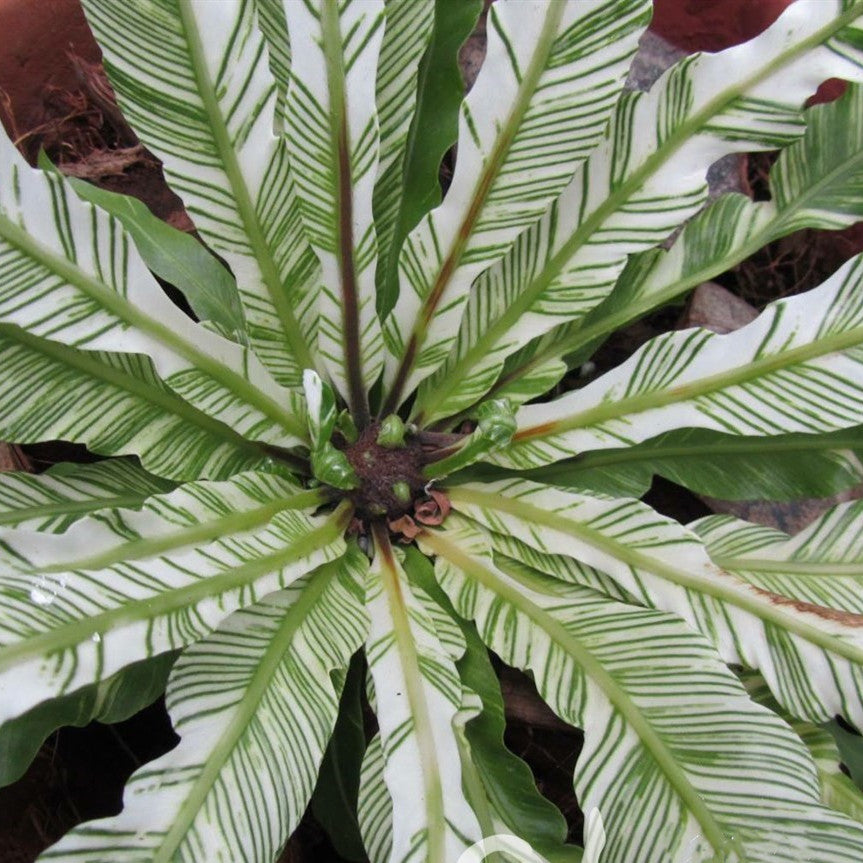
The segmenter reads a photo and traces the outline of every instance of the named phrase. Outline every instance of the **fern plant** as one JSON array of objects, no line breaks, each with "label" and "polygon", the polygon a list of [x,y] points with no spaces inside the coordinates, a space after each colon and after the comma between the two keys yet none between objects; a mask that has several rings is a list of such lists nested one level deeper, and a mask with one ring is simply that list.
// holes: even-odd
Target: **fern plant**
[{"label": "fern plant", "polygon": [[[93,863],[275,860],[317,787],[318,814],[347,854],[377,862],[454,863],[483,839],[500,859],[581,860],[560,813],[537,792],[527,766],[504,748],[502,699],[488,651],[532,676],[544,701],[586,737],[573,780],[581,809],[593,812],[592,859],[605,829],[604,863],[859,862],[863,857],[863,805],[823,724],[837,716],[863,729],[863,503],[841,504],[796,538],[718,515],[686,527],[639,502],[654,473],[701,493],[729,498],[826,496],[863,480],[863,259],[855,257],[818,289],[774,303],[747,327],[724,337],[696,328],[654,338],[619,367],[559,397],[547,395],[615,329],[676,298],[773,240],[803,227],[841,228],[863,215],[863,3],[799,0],[750,44],[679,61],[646,94],[624,90],[624,78],[650,14],[649,0],[498,0],[488,14],[488,58],[464,100],[454,56],[479,14],[479,0],[83,0],[121,107],[144,143],[159,157],[209,249],[153,219],[141,205],[25,163],[8,140],[0,141],[0,438],[23,443],[60,439],[84,444],[103,460],[0,479],[0,780],[14,781],[53,727],[125,717],[166,690],[179,746],[131,776],[120,815],[76,827],[41,859]],[[731,194],[707,204],[706,168],[724,153],[779,149],[768,202]],[[840,102],[803,111],[807,97],[828,76],[852,82]],[[453,181],[441,203],[437,168],[458,132]],[[170,302],[153,273],[182,289],[197,319]],[[376,718],[359,731],[363,691]]]}]

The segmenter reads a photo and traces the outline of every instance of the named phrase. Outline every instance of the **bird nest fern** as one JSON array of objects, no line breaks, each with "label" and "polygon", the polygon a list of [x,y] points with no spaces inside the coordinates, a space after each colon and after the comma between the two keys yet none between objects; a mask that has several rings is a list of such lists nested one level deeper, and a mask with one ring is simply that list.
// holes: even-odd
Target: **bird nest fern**
[{"label": "bird nest fern", "polygon": [[[728,498],[826,496],[863,481],[863,258],[852,259],[819,288],[770,304],[754,322],[726,336],[696,328],[662,334],[597,379],[553,390],[612,333],[800,227],[846,227],[863,212],[863,3],[798,0],[765,32],[741,47],[682,59],[644,93],[623,86],[651,7],[648,0],[499,0],[488,12],[488,56],[465,99],[454,58],[480,11],[476,0],[83,0],[121,109],[184,202],[205,245],[155,220],[141,204],[25,163],[5,136],[0,147],[0,438],[21,443],[60,439],[85,445],[102,460],[0,479],[0,780],[14,781],[53,727],[129,715],[165,688],[178,746],[131,776],[121,814],[74,828],[41,859],[93,863],[275,860],[305,811],[322,771],[357,811],[320,807],[338,842],[351,845],[353,824],[372,863],[455,863],[487,853],[509,860],[595,860],[605,828],[603,863],[859,862],[863,857],[863,797],[840,771],[838,751],[822,725],[836,716],[863,728],[863,504],[840,504],[796,537],[719,515],[684,526],[639,500],[657,473],[699,493]],[[587,852],[569,843],[563,817],[536,789],[527,766],[504,748],[502,698],[489,653],[531,675],[542,698],[561,719],[585,733],[573,780],[580,808],[591,816]],[[707,168],[725,153],[782,150],[770,174],[770,201],[730,194],[708,203]],[[828,76],[851,82],[841,101],[803,111],[808,96]],[[438,165],[457,136],[454,175],[442,201]],[[195,316],[171,302],[154,275],[178,286]]]}]

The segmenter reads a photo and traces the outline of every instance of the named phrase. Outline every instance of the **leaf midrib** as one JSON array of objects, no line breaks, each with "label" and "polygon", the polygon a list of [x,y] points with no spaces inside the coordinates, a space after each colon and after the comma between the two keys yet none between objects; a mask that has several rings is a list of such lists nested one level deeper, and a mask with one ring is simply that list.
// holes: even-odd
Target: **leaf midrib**
[{"label": "leaf midrib", "polygon": [[717,566],[727,570],[743,570],[749,572],[761,572],[793,575],[799,577],[829,578],[839,576],[863,577],[863,561],[853,562],[807,561],[803,559],[794,559],[786,560],[715,555],[710,554],[711,559]]},{"label": "leaf midrib", "polygon": [[[454,487],[446,490],[453,504],[462,503],[512,515],[528,524],[541,525],[577,540],[614,558],[636,571],[643,570],[671,583],[710,597],[739,609],[765,623],[770,623],[818,647],[859,665],[863,665],[863,648],[841,640],[811,624],[785,612],[778,606],[767,601],[758,601],[752,587],[737,577],[716,567],[717,573],[726,575],[729,581],[728,586],[673,566],[606,536],[597,530],[554,512],[548,511],[522,500],[462,487]],[[705,564],[710,564],[710,560],[705,553]],[[863,627],[863,616],[850,615],[859,618]],[[613,573],[608,574],[617,581]]]},{"label": "leaf midrib", "polygon": [[248,683],[242,697],[238,699],[236,711],[203,764],[200,774],[189,790],[172,825],[155,850],[152,863],[169,863],[191,828],[205,801],[215,785],[225,764],[237,748],[288,650],[296,634],[306,620],[308,614],[333,579],[337,565],[332,564],[321,569],[311,580],[295,603],[290,606]]},{"label": "leaf midrib", "polygon": [[206,63],[204,50],[195,15],[188,0],[179,0],[180,21],[189,51],[188,55],[193,75],[198,85],[198,90],[213,136],[213,140],[248,237],[249,244],[276,313],[282,325],[281,332],[300,368],[315,368],[310,351],[302,335],[303,331],[293,313],[275,261],[272,255],[233,147]]},{"label": "leaf midrib", "polygon": [[133,508],[141,504],[152,495],[143,493],[132,495],[118,495],[99,498],[53,501],[42,504],[19,508],[12,510],[0,511],[0,526],[17,525],[40,518],[53,519],[66,515],[87,514],[100,509],[108,509]]},{"label": "leaf midrib", "polygon": [[353,200],[353,180],[347,111],[346,86],[340,18],[336,0],[323,0],[321,10],[321,27],[329,98],[330,146],[335,184],[335,211],[333,223],[336,230],[335,245],[342,301],[342,321],[344,328],[343,357],[347,383],[349,403],[355,420],[360,429],[368,425],[370,418],[368,395],[364,379],[361,337],[359,285],[354,249]]},{"label": "leaf midrib", "polygon": [[199,579],[192,584],[139,600],[129,602],[120,607],[62,625],[7,646],[0,647],[0,673],[23,661],[72,649],[94,635],[102,636],[125,625],[156,618],[205,599],[248,584],[259,577],[296,561],[328,545],[337,539],[349,521],[350,505],[340,507],[322,524],[280,551],[216,575]]},{"label": "leaf midrib", "polygon": [[681,800],[702,828],[706,838],[717,852],[727,846],[729,838],[672,754],[661,737],[631,698],[587,647],[558,621],[528,598],[525,593],[506,583],[481,562],[472,557],[439,532],[424,529],[420,535],[421,541],[460,569],[469,577],[478,581],[513,607],[517,609],[548,635],[549,639],[563,650],[616,708],[640,740]]},{"label": "leaf midrib", "polygon": [[418,420],[424,415],[434,415],[434,408],[453,391],[469,372],[473,364],[488,354],[503,335],[512,328],[549,286],[574,255],[586,244],[607,218],[613,215],[646,181],[661,166],[714,116],[726,108],[735,100],[803,52],[819,45],[836,32],[855,19],[863,8],[863,4],[858,4],[809,37],[799,42],[722,96],[711,100],[670,135],[625,181],[621,183],[573,233],[531,282],[507,307],[503,314],[487,328],[470,349],[450,368],[438,387],[430,391],[432,397],[423,402]]},{"label": "leaf midrib", "polygon": [[96,570],[135,560],[161,555],[187,546],[198,545],[250,530],[266,524],[279,512],[302,509],[312,510],[326,501],[326,495],[319,488],[296,493],[293,497],[276,499],[260,506],[185,527],[160,537],[125,540],[117,535],[118,546],[102,553],[79,559],[36,568],[38,572],[42,574],[83,570]]}]

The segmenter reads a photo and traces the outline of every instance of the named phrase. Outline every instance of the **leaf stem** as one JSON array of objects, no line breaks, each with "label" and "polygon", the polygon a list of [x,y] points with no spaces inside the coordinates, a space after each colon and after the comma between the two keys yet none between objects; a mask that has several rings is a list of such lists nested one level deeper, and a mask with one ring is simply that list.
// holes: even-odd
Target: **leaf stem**
[{"label": "leaf stem", "polygon": [[370,415],[368,396],[363,376],[358,291],[353,232],[353,186],[343,61],[343,48],[337,0],[323,0],[321,18],[324,51],[326,58],[327,79],[330,101],[330,134],[335,178],[337,248],[343,305],[344,357],[350,409],[360,431],[369,425]]}]

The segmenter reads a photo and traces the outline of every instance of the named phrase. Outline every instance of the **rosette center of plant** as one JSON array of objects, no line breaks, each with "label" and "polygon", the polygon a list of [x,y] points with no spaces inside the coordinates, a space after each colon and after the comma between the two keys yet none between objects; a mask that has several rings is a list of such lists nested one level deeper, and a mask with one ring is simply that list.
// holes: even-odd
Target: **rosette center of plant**
[{"label": "rosette center of plant", "polygon": [[345,454],[360,483],[358,487],[348,493],[361,518],[379,518],[385,516],[389,519],[394,519],[413,511],[415,503],[425,498],[424,488],[428,481],[422,476],[423,452],[419,442],[409,439],[395,446],[380,443],[381,427],[380,423],[373,423],[360,433],[357,440],[345,447]]}]

